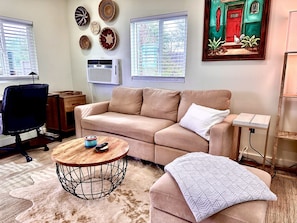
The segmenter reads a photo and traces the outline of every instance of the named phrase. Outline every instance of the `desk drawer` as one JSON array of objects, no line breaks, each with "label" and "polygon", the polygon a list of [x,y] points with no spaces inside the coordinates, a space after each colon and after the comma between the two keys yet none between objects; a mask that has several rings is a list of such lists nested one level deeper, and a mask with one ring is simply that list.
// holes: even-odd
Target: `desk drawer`
[{"label": "desk drawer", "polygon": [[85,95],[81,95],[79,96],[63,98],[64,107],[64,111],[67,112],[73,111],[76,106],[86,104],[86,99]]}]

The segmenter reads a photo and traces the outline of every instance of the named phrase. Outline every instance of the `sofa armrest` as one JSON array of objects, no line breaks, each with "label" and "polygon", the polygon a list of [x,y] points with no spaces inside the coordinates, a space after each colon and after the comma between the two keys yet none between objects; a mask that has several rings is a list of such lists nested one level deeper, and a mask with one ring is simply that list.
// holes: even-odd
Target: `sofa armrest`
[{"label": "sofa armrest", "polygon": [[75,125],[76,136],[77,138],[82,137],[82,133],[81,120],[86,117],[92,115],[100,114],[108,111],[109,101],[102,101],[104,102],[99,102],[88,104],[76,106],[74,109]]},{"label": "sofa armrest", "polygon": [[234,128],[232,125],[233,120],[238,116],[235,114],[230,114],[225,118],[223,122],[220,123],[213,126],[210,130],[209,151],[210,154],[224,156],[229,157],[232,159],[235,157],[232,157],[233,153],[232,149],[233,147],[233,134]]}]

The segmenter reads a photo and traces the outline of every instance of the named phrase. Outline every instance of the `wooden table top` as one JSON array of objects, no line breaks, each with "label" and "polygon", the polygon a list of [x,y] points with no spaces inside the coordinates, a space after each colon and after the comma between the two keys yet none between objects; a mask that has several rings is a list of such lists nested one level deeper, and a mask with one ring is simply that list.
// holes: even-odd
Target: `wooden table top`
[{"label": "wooden table top", "polygon": [[253,128],[257,128],[268,129],[270,122],[271,116],[267,115],[254,114],[246,113],[240,113],[233,121],[233,126],[246,127]]},{"label": "wooden table top", "polygon": [[60,144],[53,149],[52,156],[53,161],[66,166],[74,166],[81,167],[101,165],[115,161],[124,157],[128,154],[129,146],[127,142],[121,139],[113,137],[103,136],[97,136],[97,144],[102,144],[100,143],[108,142],[109,149],[105,152],[96,152],[94,148],[85,148],[85,138],[80,138],[71,140],[64,143]]}]

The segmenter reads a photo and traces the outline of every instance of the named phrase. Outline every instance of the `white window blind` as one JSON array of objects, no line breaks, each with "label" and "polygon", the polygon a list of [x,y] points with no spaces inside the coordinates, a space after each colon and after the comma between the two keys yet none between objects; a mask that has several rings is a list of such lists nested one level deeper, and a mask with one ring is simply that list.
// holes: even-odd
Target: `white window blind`
[{"label": "white window blind", "polygon": [[140,77],[138,76],[147,77],[185,77],[187,40],[187,15],[184,11],[180,13],[175,13],[157,16],[133,19],[130,22],[131,60],[131,73],[132,77]]},{"label": "white window blind", "polygon": [[30,77],[29,75],[31,72],[38,73],[38,69],[36,51],[34,38],[33,33],[33,23],[28,21],[21,20],[3,17],[0,17],[0,79],[7,78],[13,78]]}]

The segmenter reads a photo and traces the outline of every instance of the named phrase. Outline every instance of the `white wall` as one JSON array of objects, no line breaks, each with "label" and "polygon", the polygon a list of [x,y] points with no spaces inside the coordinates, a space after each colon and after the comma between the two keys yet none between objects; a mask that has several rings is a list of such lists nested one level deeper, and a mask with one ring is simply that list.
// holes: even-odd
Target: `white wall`
[{"label": "white wall", "polygon": [[[72,81],[71,64],[69,38],[69,32],[66,15],[68,13],[66,5],[66,1],[56,0],[0,0],[0,15],[3,16],[33,21],[33,24],[36,44],[40,79],[36,82],[45,83],[49,83],[50,91],[61,90],[71,90],[73,85]],[[26,81],[15,82],[0,82],[0,91],[3,92],[4,87],[8,85],[23,83]]]}]

